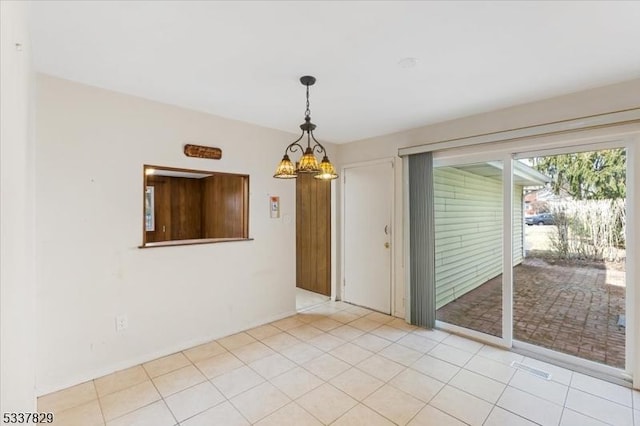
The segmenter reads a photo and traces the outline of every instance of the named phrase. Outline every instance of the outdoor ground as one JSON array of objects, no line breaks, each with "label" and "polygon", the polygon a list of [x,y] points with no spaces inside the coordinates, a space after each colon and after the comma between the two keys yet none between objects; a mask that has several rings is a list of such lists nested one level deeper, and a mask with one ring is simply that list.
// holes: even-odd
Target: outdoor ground
[{"label": "outdoor ground", "polygon": [[[625,327],[618,324],[620,316],[625,314],[625,275],[623,265],[592,262],[578,262],[554,261],[546,251],[535,250],[536,257],[529,255],[523,263],[514,269],[514,338],[523,341],[616,367],[624,368],[625,344]],[[501,335],[502,297],[501,283],[502,277],[498,276],[438,310],[437,315],[438,319],[449,323],[495,335]],[[552,230],[553,226],[535,226],[526,228],[527,241],[545,241],[544,236]]]}]

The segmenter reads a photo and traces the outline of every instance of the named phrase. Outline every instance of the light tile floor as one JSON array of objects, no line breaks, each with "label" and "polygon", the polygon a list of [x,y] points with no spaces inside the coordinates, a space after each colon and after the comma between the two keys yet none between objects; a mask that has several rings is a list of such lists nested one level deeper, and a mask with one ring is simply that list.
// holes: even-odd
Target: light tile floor
[{"label": "light tile floor", "polygon": [[[404,321],[344,303],[328,301],[311,307],[293,316],[106,376],[39,398],[39,411],[55,413],[55,425],[161,426],[260,425],[460,425],[553,425],[572,426],[601,425],[640,426],[640,392],[629,389],[437,330],[430,331],[407,325]],[[552,380],[546,381],[509,365],[513,360],[551,372]]]},{"label": "light tile floor", "polygon": [[299,311],[308,309],[312,307],[323,303],[331,299],[327,296],[309,291],[298,287],[296,289],[296,309]]}]

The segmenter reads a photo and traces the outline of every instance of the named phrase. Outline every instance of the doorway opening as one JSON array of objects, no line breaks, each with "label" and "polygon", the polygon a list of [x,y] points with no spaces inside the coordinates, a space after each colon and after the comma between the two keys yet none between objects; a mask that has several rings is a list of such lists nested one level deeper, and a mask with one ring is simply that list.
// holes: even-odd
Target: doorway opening
[{"label": "doorway opening", "polygon": [[317,293],[306,290],[299,287],[296,290],[296,311],[299,312],[305,311],[313,308],[316,306],[326,302],[330,300],[330,297]]},{"label": "doorway opening", "polygon": [[296,179],[296,287],[301,289],[327,297],[331,296],[331,186],[330,181],[315,179],[312,174],[300,173]]}]

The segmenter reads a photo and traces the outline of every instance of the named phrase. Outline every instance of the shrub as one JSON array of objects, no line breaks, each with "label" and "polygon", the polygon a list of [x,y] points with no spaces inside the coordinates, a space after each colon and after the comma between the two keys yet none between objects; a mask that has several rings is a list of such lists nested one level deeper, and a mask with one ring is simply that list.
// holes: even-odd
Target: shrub
[{"label": "shrub", "polygon": [[626,218],[625,199],[615,200],[569,200],[550,202],[550,210],[555,215],[556,231],[551,237],[551,244],[557,256],[564,259],[604,260],[615,261],[624,258]]}]

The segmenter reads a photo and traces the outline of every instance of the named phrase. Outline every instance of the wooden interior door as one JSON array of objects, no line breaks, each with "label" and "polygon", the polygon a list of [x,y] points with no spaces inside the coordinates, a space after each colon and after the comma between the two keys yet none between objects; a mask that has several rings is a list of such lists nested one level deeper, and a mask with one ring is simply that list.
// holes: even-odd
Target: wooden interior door
[{"label": "wooden interior door", "polygon": [[204,229],[204,238],[248,238],[248,204],[244,202],[248,189],[248,180],[246,176],[226,174],[217,174],[203,180],[204,201],[202,205],[205,222]]},{"label": "wooden interior door", "polygon": [[317,179],[310,174],[300,173],[296,179],[296,267],[297,287],[317,293],[330,296],[331,248],[331,182]]},{"label": "wooden interior door", "polygon": [[202,191],[200,179],[177,177],[173,177],[169,179],[171,183],[170,196],[171,222],[171,240],[197,239],[202,237]]}]

